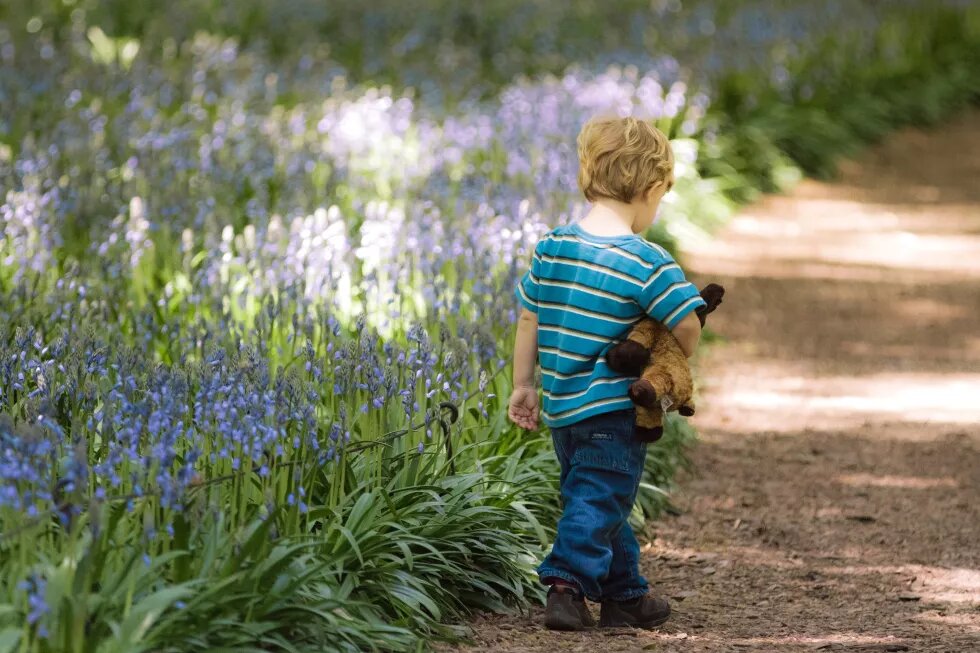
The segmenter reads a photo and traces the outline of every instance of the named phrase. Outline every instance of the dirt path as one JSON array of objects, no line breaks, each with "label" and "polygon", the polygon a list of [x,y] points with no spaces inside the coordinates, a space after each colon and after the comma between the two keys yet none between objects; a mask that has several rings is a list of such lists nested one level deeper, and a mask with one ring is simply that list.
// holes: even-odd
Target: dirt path
[{"label": "dirt path", "polygon": [[721,281],[729,291],[711,326],[727,340],[701,360],[703,385],[697,422],[704,440],[694,455],[697,476],[683,479],[677,502],[684,514],[659,522],[641,564],[656,590],[674,598],[675,618],[660,632],[549,633],[539,626],[541,616],[481,618],[475,630],[476,651],[563,651],[762,652],[853,651],[980,652],[980,111],[972,111],[931,132],[905,130],[846,166],[837,184],[806,182],[788,197],[770,197],[744,211],[716,240],[688,251],[687,265],[696,282]]}]

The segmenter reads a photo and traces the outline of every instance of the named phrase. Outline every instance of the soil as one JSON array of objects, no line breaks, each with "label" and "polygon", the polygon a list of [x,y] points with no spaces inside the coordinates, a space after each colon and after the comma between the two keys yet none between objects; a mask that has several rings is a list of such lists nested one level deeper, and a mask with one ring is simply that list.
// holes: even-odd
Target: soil
[{"label": "soil", "polygon": [[903,130],[844,165],[835,183],[804,182],[787,196],[770,196],[742,211],[715,239],[692,246],[683,260],[691,278],[700,285],[715,280],[727,288],[726,300],[708,324],[722,338],[699,358],[701,385],[696,423],[702,439],[694,454],[695,474],[682,477],[674,500],[681,513],[653,524],[641,565],[655,592],[670,597],[675,615],[658,631],[619,630],[569,634],[545,631],[539,607],[529,616],[481,616],[474,621],[471,650],[510,652],[558,651],[765,652],[857,651],[980,652],[980,326],[980,111],[974,109],[933,130]]}]

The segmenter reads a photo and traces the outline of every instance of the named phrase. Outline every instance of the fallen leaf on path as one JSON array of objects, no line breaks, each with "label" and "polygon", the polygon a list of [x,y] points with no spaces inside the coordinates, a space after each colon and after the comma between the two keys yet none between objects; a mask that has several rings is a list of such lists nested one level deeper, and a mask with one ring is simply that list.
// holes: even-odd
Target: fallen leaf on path
[{"label": "fallen leaf on path", "polygon": [[697,595],[697,591],[686,590],[670,594],[670,597],[679,601],[683,601],[687,598],[693,597]]}]

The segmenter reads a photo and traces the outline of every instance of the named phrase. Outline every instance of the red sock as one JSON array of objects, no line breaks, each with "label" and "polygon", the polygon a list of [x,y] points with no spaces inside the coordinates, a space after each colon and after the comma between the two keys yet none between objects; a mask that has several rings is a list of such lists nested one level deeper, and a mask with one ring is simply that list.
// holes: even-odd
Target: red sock
[{"label": "red sock", "polygon": [[577,585],[564,579],[556,577],[551,577],[547,579],[546,578],[545,583],[557,588],[568,588],[573,590],[577,593],[579,590]]}]

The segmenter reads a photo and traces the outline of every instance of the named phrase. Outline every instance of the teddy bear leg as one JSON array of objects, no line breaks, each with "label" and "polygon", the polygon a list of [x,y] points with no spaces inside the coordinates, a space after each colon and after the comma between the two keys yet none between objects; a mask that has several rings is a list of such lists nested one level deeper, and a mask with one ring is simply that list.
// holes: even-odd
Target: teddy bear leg
[{"label": "teddy bear leg", "polygon": [[636,410],[636,423],[634,429],[634,437],[641,442],[654,442],[660,439],[663,434],[662,411],[658,408],[650,408],[638,407]]},{"label": "teddy bear leg", "polygon": [[695,408],[692,403],[688,403],[681,406],[678,410],[679,414],[683,416],[688,417],[695,415]]},{"label": "teddy bear leg", "polygon": [[629,391],[629,395],[631,399],[637,406],[652,407],[659,405],[660,398],[669,394],[671,387],[671,379],[662,373],[653,373],[639,379],[630,386]]},{"label": "teddy bear leg", "polygon": [[656,392],[651,382],[642,378],[631,384],[628,393],[630,398],[636,406],[649,409],[659,404]]}]

